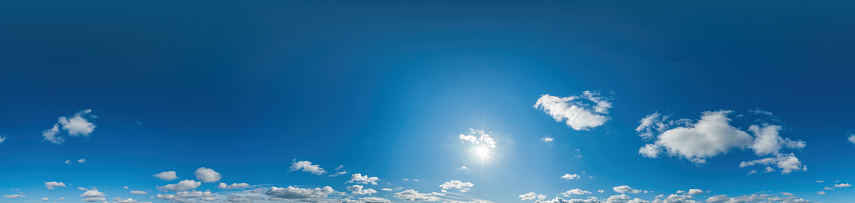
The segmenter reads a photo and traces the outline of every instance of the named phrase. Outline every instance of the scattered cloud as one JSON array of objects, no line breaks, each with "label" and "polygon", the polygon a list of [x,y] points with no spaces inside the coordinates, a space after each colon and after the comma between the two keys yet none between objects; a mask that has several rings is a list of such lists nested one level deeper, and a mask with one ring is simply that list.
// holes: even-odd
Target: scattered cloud
[{"label": "scattered cloud", "polygon": [[541,200],[547,198],[546,195],[541,194],[537,194],[533,192],[531,192],[521,195],[519,195],[519,198],[522,200]]},{"label": "scattered cloud", "polygon": [[308,172],[313,174],[320,175],[324,174],[326,171],[318,165],[312,165],[312,162],[308,161],[300,161],[298,162],[295,160],[290,167],[290,171],[294,171],[301,170],[304,172]]},{"label": "scattered cloud", "polygon": [[690,189],[688,192],[689,195],[693,195],[702,194],[704,193],[704,191],[700,189]]},{"label": "scattered cloud", "polygon": [[456,180],[451,180],[440,185],[439,187],[443,188],[443,192],[445,192],[445,190],[452,189],[457,189],[461,192],[468,192],[474,185],[473,183],[469,182],[464,182]]},{"label": "scattered cloud", "polygon": [[359,195],[368,195],[377,193],[377,191],[373,189],[363,189],[363,186],[361,185],[353,185],[346,188],[350,191],[351,191],[352,194]]},{"label": "scattered cloud", "polygon": [[222,178],[221,174],[211,169],[203,167],[199,167],[194,173],[197,179],[203,181],[201,182],[208,183],[217,182]]},{"label": "scattered cloud", "polygon": [[848,141],[854,144],[855,144],[855,134],[850,134],[849,138],[848,136]]},{"label": "scattered cloud", "polygon": [[90,121],[93,119],[98,117],[91,114],[91,109],[86,109],[79,112],[70,117],[62,116],[58,118],[58,122],[48,129],[42,131],[43,140],[51,142],[55,144],[61,144],[65,141],[65,137],[61,136],[61,132],[65,132],[69,136],[76,137],[80,136],[89,137],[96,127],[96,125]]},{"label": "scattered cloud", "polygon": [[87,202],[93,202],[102,201],[106,201],[106,198],[104,197],[108,196],[99,191],[95,190],[87,190],[79,197],[83,197],[82,201]]},{"label": "scattered cloud", "polygon": [[6,139],[6,137],[0,135],[0,144],[2,144]]},{"label": "scattered cloud", "polygon": [[86,159],[84,158],[80,158],[82,159],[78,159],[77,162],[80,163],[85,163],[86,161]]},{"label": "scattered cloud", "polygon": [[608,99],[600,96],[597,92],[585,91],[580,96],[558,97],[545,94],[541,96],[533,107],[537,109],[541,109],[552,117],[558,122],[564,121],[567,125],[575,130],[588,130],[602,125],[609,119],[608,114],[608,109],[612,107]]},{"label": "scattered cloud", "polygon": [[815,194],[821,195],[825,195],[827,193],[824,191],[819,191]]},{"label": "scattered cloud", "polygon": [[337,192],[330,187],[331,186],[326,186],[322,188],[301,188],[290,186],[284,188],[276,187],[272,187],[263,194],[272,196],[277,198],[288,199],[292,200],[295,199],[303,199],[324,198],[331,194]]},{"label": "scattered cloud", "polygon": [[192,180],[183,180],[178,183],[174,184],[169,184],[162,186],[157,186],[157,189],[163,191],[171,190],[172,191],[182,191],[191,190],[196,188],[200,186],[202,182],[200,182]]},{"label": "scattered cloud", "polygon": [[582,190],[580,189],[572,189],[560,194],[569,197],[572,195],[578,195],[591,194],[591,192]]},{"label": "scattered cloud", "polygon": [[217,188],[226,190],[239,189],[246,188],[250,186],[248,183],[233,183],[229,185],[230,184],[222,183],[222,182],[218,184]]},{"label": "scattered cloud", "polygon": [[[789,174],[795,171],[805,171],[808,169],[792,154],[780,154],[775,157],[765,158],[757,160],[740,162],[739,167],[743,168],[756,165],[774,165],[782,170],[782,174]],[[767,173],[769,170],[767,167]]]},{"label": "scattered cloud", "polygon": [[438,201],[442,199],[436,196],[443,196],[442,194],[438,193],[420,193],[415,190],[409,189],[404,191],[400,192],[394,194],[394,197],[400,199],[407,201],[428,201],[426,202],[434,201]]},{"label": "scattered cloud", "polygon": [[570,180],[576,179],[580,179],[580,176],[576,174],[566,174],[562,176],[559,178]]},{"label": "scattered cloud", "polygon": [[843,183],[839,184],[835,184],[834,187],[837,188],[843,188],[850,187],[852,186],[848,183]]},{"label": "scattered cloud", "polygon": [[153,176],[163,180],[170,181],[178,178],[175,171],[168,171],[164,172],[158,173],[154,175]]},{"label": "scattered cloud", "polygon": [[144,195],[148,194],[148,192],[144,191],[135,190],[128,192],[131,194]]},{"label": "scattered cloud", "polygon": [[636,193],[636,194],[641,192],[641,190],[637,190],[630,187],[626,185],[621,186],[613,187],[613,189],[615,192],[622,193]]},{"label": "scattered cloud", "polygon": [[50,182],[44,182],[45,187],[49,190],[55,189],[55,187],[66,187],[66,185],[65,184],[61,182],[52,181]]},{"label": "scattered cloud", "polygon": [[359,173],[355,173],[357,174],[352,174],[351,180],[350,180],[345,183],[349,183],[366,184],[377,185],[377,181],[380,179],[377,177],[370,177],[366,175],[363,175]]},{"label": "scattered cloud", "polygon": [[469,142],[476,145],[489,147],[490,148],[494,148],[496,147],[496,143],[492,137],[483,130],[480,130],[470,129],[469,128],[470,132],[468,135],[461,134],[459,135],[459,139],[463,142]]},{"label": "scattered cloud", "polygon": [[3,197],[10,199],[15,199],[19,198],[26,197],[25,195],[21,194],[13,194],[11,195],[6,195]]},{"label": "scattered cloud", "polygon": [[550,137],[549,137],[542,138],[543,141],[549,143],[553,142],[554,140],[554,138]]}]

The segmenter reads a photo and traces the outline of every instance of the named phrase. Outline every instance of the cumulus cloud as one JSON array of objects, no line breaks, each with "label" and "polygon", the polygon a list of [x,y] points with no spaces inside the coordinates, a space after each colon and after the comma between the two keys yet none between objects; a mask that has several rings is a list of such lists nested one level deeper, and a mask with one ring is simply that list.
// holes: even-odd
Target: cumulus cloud
[{"label": "cumulus cloud", "polygon": [[705,201],[710,203],[719,202],[724,202],[729,200],[729,197],[728,199],[727,195],[717,195],[710,197]]},{"label": "cumulus cloud", "polygon": [[201,182],[196,181],[192,180],[183,180],[176,184],[169,184],[162,186],[157,186],[157,189],[163,191],[171,190],[172,191],[182,191],[195,189],[201,185]]},{"label": "cumulus cloud", "polygon": [[6,195],[3,197],[10,199],[15,199],[19,198],[26,197],[25,195],[21,194],[13,194],[11,195]]},{"label": "cumulus cloud", "polygon": [[[747,132],[731,125],[731,120],[728,116],[733,111],[724,110],[703,112],[701,117],[696,122],[688,119],[668,120],[668,116],[664,116],[658,113],[654,113],[641,119],[640,124],[636,129],[640,136],[646,139],[655,139],[654,143],[644,145],[638,151],[642,156],[650,158],[659,158],[660,153],[683,158],[697,164],[705,164],[709,158],[724,154],[734,149],[751,149],[758,157],[769,157],[762,161],[757,160],[753,163],[767,163],[759,165],[769,165],[769,161],[783,159],[779,161],[779,166],[784,174],[806,169],[792,153],[788,154],[781,153],[781,149],[800,149],[806,146],[805,141],[783,138],[778,134],[782,130],[781,126],[762,123],[758,125],[751,125]],[[754,164],[747,162],[749,166]],[[748,174],[757,173],[752,171]]]},{"label": "cumulus cloud", "polygon": [[855,134],[850,134],[849,138],[848,136],[848,141],[854,144],[855,144]]},{"label": "cumulus cloud", "polygon": [[380,179],[377,177],[370,177],[366,175],[363,175],[359,173],[355,173],[357,174],[352,174],[351,180],[350,180],[345,183],[349,183],[366,184],[377,185],[377,181]]},{"label": "cumulus cloud", "polygon": [[361,185],[353,185],[346,188],[350,191],[351,191],[352,194],[361,195],[368,195],[372,194],[377,193],[377,191],[373,189],[363,189],[363,186]]},{"label": "cumulus cloud", "polygon": [[246,188],[250,186],[248,183],[232,183],[231,185],[224,183],[221,182],[217,187],[217,188],[227,190],[235,189],[239,189]]},{"label": "cumulus cloud", "polygon": [[80,163],[85,163],[86,161],[86,159],[84,158],[80,158],[82,159],[78,159],[77,162]]},{"label": "cumulus cloud", "polygon": [[93,119],[98,117],[91,114],[91,109],[87,109],[79,112],[70,117],[62,116],[58,118],[58,122],[48,129],[42,131],[43,140],[51,142],[55,144],[62,144],[66,139],[59,134],[65,132],[67,135],[75,137],[81,136],[86,137],[90,136],[96,127],[96,125],[89,120]]},{"label": "cumulus cloud", "polygon": [[200,180],[205,183],[217,182],[218,181],[222,178],[221,174],[211,169],[203,167],[199,167],[194,173],[197,179]]},{"label": "cumulus cloud", "polygon": [[689,195],[703,194],[704,193],[703,190],[699,189],[690,189],[688,192]]},{"label": "cumulus cloud", "polygon": [[837,188],[843,188],[850,187],[852,186],[848,183],[843,183],[839,184],[835,184],[834,187]]},{"label": "cumulus cloud", "polygon": [[560,193],[560,194],[568,197],[572,195],[578,195],[591,194],[591,192],[582,190],[580,189],[572,189],[562,193]]},{"label": "cumulus cloud", "polygon": [[474,185],[473,183],[469,182],[464,182],[456,180],[451,180],[440,185],[439,187],[443,188],[443,192],[448,189],[457,189],[461,192],[468,192]]},{"label": "cumulus cloud", "polygon": [[558,122],[564,121],[567,125],[575,130],[588,130],[602,125],[609,119],[608,114],[608,109],[612,107],[608,99],[601,97],[598,93],[584,90],[583,95],[577,96],[562,97],[562,98],[545,94],[541,96],[533,107],[542,110],[551,116]]},{"label": "cumulus cloud", "polygon": [[563,179],[571,180],[574,179],[580,179],[580,176],[576,174],[566,174],[560,177]]},{"label": "cumulus cloud", "polygon": [[619,194],[621,195],[615,195],[611,196],[608,198],[606,200],[607,203],[622,203],[626,202],[630,200],[630,198],[628,195],[624,194]]},{"label": "cumulus cloud", "polygon": [[291,166],[290,167],[290,171],[294,171],[301,170],[304,172],[307,172],[312,173],[317,175],[321,175],[325,173],[325,170],[318,165],[312,165],[312,162],[308,161],[301,161],[297,162],[293,162]]},{"label": "cumulus cloud", "polygon": [[154,175],[153,176],[163,180],[170,181],[178,178],[175,171],[168,171],[164,172],[158,173]]},{"label": "cumulus cloud", "polygon": [[554,141],[554,138],[550,137],[546,137],[542,139],[544,142],[550,143]]},{"label": "cumulus cloud", "polygon": [[132,190],[134,191],[130,191],[130,194],[145,195],[148,193],[146,191]]},{"label": "cumulus cloud", "polygon": [[740,163],[739,166],[741,168],[757,165],[774,165],[782,170],[782,174],[789,174],[795,171],[806,171],[807,169],[799,160],[799,159],[792,154],[780,154],[775,157],[766,158],[750,161],[745,161]]},{"label": "cumulus cloud", "polygon": [[613,187],[613,189],[615,192],[622,193],[636,193],[636,194],[641,192],[641,190],[637,190],[630,187],[626,185],[622,185],[624,186],[619,186]]},{"label": "cumulus cloud", "polygon": [[522,200],[539,200],[547,198],[546,195],[541,194],[537,194],[533,192],[531,192],[521,195],[519,195],[519,198]]},{"label": "cumulus cloud", "polygon": [[436,196],[442,196],[442,194],[434,193],[430,193],[426,194],[424,193],[420,193],[415,190],[409,189],[404,191],[400,192],[394,194],[394,197],[400,199],[407,201],[427,201],[425,202],[438,201],[442,199]]},{"label": "cumulus cloud", "polygon": [[494,148],[496,147],[496,143],[494,139],[488,134],[483,130],[481,130],[469,129],[470,133],[466,135],[462,134],[459,135],[459,139],[463,142],[469,142],[476,145],[489,147],[490,148]]},{"label": "cumulus cloud", "polygon": [[322,188],[301,188],[290,186],[286,188],[272,187],[263,194],[272,196],[277,198],[290,199],[302,199],[323,198],[327,197],[327,196],[336,192],[330,186],[326,186]]},{"label": "cumulus cloud", "polygon": [[55,189],[55,187],[66,187],[66,185],[65,184],[61,182],[52,181],[50,182],[44,182],[46,188],[48,188],[48,190]]},{"label": "cumulus cloud", "polygon": [[81,195],[80,196],[84,198],[82,201],[87,202],[93,202],[102,201],[106,201],[106,198],[104,197],[108,196],[99,191],[95,190],[88,190]]}]

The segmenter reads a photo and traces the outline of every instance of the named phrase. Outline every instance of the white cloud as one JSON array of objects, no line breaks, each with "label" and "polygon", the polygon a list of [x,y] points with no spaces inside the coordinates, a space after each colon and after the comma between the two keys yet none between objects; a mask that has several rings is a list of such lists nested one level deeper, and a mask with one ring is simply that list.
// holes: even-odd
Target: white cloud
[{"label": "white cloud", "polygon": [[290,199],[301,199],[320,198],[324,198],[331,194],[337,192],[330,187],[331,186],[326,186],[322,188],[299,188],[291,186],[286,188],[274,187],[263,193],[277,198]]},{"label": "white cloud", "polygon": [[[771,155],[775,157],[759,161],[747,162],[747,164],[755,163],[771,164],[771,161],[781,159],[777,162],[783,173],[787,174],[793,171],[807,170],[793,154],[783,154],[779,151],[785,148],[792,149],[800,149],[806,146],[805,142],[800,140],[795,141],[788,138],[782,138],[779,134],[782,126],[765,124],[759,125],[751,125],[748,129],[754,136],[729,124],[731,120],[728,116],[732,111],[720,110],[706,112],[696,121],[681,119],[674,121],[667,121],[668,116],[663,116],[658,113],[651,114],[642,119],[636,131],[644,138],[655,138],[655,143],[647,144],[638,150],[640,155],[650,158],[658,158],[660,154],[666,153],[670,156],[675,156],[687,159],[697,164],[704,164],[710,158],[721,154],[725,154],[734,149],[752,149],[756,155],[762,157]],[[654,136],[654,131],[659,135]],[[748,174],[757,173],[753,171]]]},{"label": "white cloud", "polygon": [[554,141],[554,138],[550,137],[546,137],[542,139],[544,142],[550,143]]},{"label": "white cloud", "polygon": [[848,141],[849,141],[854,144],[855,144],[855,134],[850,134],[849,138],[848,136]]},{"label": "white cloud", "polygon": [[839,184],[835,184],[834,187],[837,188],[843,188],[850,187],[852,186],[848,183],[843,183]]},{"label": "white cloud", "polygon": [[80,158],[82,159],[78,159],[77,162],[80,163],[85,163],[86,161],[86,159],[84,158]]},{"label": "white cloud", "polygon": [[688,192],[689,195],[703,194],[704,193],[703,190],[699,189],[690,189]]},{"label": "white cloud", "polygon": [[792,154],[780,154],[775,157],[766,158],[752,161],[742,162],[739,165],[740,168],[744,168],[749,166],[760,165],[771,165],[773,164],[782,170],[782,174],[789,174],[795,171],[805,171],[808,169]]},{"label": "white cloud", "polygon": [[560,194],[569,197],[572,195],[578,195],[591,194],[591,192],[582,190],[580,189],[572,189]]},{"label": "white cloud", "polygon": [[114,197],[113,202],[120,203],[138,203],[138,201],[131,198],[125,199],[118,198],[115,198]]},{"label": "white cloud", "polygon": [[71,161],[69,160],[67,160],[63,163],[67,164],[71,164]]},{"label": "white cloud", "polygon": [[604,193],[604,190],[597,190],[598,193]]},{"label": "white cloud", "polygon": [[[694,202],[690,199],[692,199],[695,197],[688,195],[672,194],[670,195],[661,202],[670,203],[677,203],[690,202]],[[659,201],[655,201],[653,202],[657,202]]]},{"label": "white cloud", "polygon": [[380,180],[379,179],[378,177],[370,177],[366,175],[363,175],[359,173],[355,173],[357,174],[352,174],[351,180],[350,180],[345,183],[349,183],[366,184],[377,185],[376,181]]},{"label": "white cloud", "polygon": [[130,191],[130,194],[145,195],[148,193],[146,191],[132,190],[134,191]]},{"label": "white cloud", "polygon": [[400,199],[407,201],[438,201],[441,199],[438,197],[436,197],[440,194],[432,193],[424,194],[426,193],[420,193],[415,190],[409,189],[404,191],[400,192],[394,194],[394,197]]},{"label": "white cloud", "polygon": [[519,195],[519,198],[522,200],[535,200],[535,199],[539,200],[547,198],[546,195],[541,194],[537,194],[533,192],[531,192],[521,195]]},{"label": "white cloud", "polygon": [[630,187],[626,185],[621,186],[613,187],[613,189],[615,192],[624,193],[636,193],[636,194],[641,192],[641,190],[637,190]]},{"label": "white cloud", "polygon": [[15,199],[23,197],[27,197],[25,195],[19,194],[13,194],[11,195],[6,195],[3,197],[10,199]]},{"label": "white cloud", "polygon": [[390,200],[378,197],[363,197],[358,200],[362,201],[364,203],[391,203],[391,201]]},{"label": "white cloud", "polygon": [[40,200],[43,201],[47,201],[50,200],[46,197],[44,197]]},{"label": "white cloud", "polygon": [[835,189],[827,186],[822,189],[826,190],[833,190]]},{"label": "white cloud", "polygon": [[44,182],[46,188],[48,188],[48,190],[55,189],[55,187],[66,187],[66,185],[65,184],[61,182],[52,181],[50,182]]},{"label": "white cloud", "polygon": [[608,109],[611,108],[611,103],[605,98],[601,97],[597,92],[586,91],[580,96],[573,96],[560,98],[546,94],[541,96],[533,107],[542,110],[554,118],[558,122],[564,121],[567,125],[575,130],[586,130],[603,125],[608,119]]},{"label": "white cloud", "polygon": [[239,189],[246,188],[250,186],[248,183],[233,183],[230,185],[221,182],[221,183],[218,184],[217,188],[227,190],[235,189]]},{"label": "white cloud", "polygon": [[328,177],[335,177],[343,175],[349,173],[346,171],[338,171],[340,172],[336,172],[335,174],[328,175]]},{"label": "white cloud", "polygon": [[621,195],[614,195],[607,198],[606,203],[621,203],[626,202],[630,200],[630,198],[628,195],[624,194],[619,194]]},{"label": "white cloud", "polygon": [[2,136],[0,136],[0,144],[2,144],[6,139],[6,137]]},{"label": "white cloud", "polygon": [[580,176],[576,174],[566,174],[560,177],[563,179],[571,180],[574,179],[580,179]]},{"label": "white cloud", "polygon": [[452,188],[457,189],[461,192],[468,192],[474,185],[473,183],[469,182],[464,182],[456,180],[451,180],[440,185],[439,187],[443,188],[443,191],[447,190]]},{"label": "white cloud", "polygon": [[827,193],[824,191],[818,191],[817,194],[820,195],[824,195]]},{"label": "white cloud", "polygon": [[368,195],[372,194],[377,193],[377,191],[373,189],[363,189],[363,186],[361,185],[353,185],[346,188],[350,191],[351,191],[352,194],[361,195]]},{"label": "white cloud", "polygon": [[710,197],[705,201],[710,203],[719,202],[724,202],[729,200],[730,198],[727,197],[727,195],[717,195]]},{"label": "white cloud", "polygon": [[106,201],[105,194],[99,191],[95,190],[88,190],[81,195],[80,196],[85,198],[81,201],[89,202]]},{"label": "white cloud", "polygon": [[91,109],[87,109],[79,112],[69,118],[64,116],[59,117],[57,124],[54,124],[52,128],[42,131],[43,136],[45,141],[46,140],[56,144],[60,144],[64,142],[65,138],[58,134],[64,131],[70,136],[74,136],[75,137],[80,136],[89,137],[96,127],[97,126],[88,119],[92,119],[98,117],[91,114]]},{"label": "white cloud", "polygon": [[307,172],[312,173],[317,175],[321,175],[325,173],[325,170],[318,165],[312,165],[312,162],[308,161],[301,161],[297,162],[293,162],[293,163],[290,167],[290,171],[294,171],[301,170],[304,172]]},{"label": "white cloud", "polygon": [[221,174],[217,172],[212,169],[203,167],[199,167],[194,173],[197,179],[200,180],[205,183],[217,182],[218,181],[222,178]]},{"label": "white cloud", "polygon": [[62,201],[66,199],[65,197],[62,197],[56,200],[61,201]]},{"label": "white cloud", "polygon": [[180,191],[175,193],[175,196],[182,198],[194,198],[211,197],[213,194],[209,191],[205,191],[205,192],[193,190],[194,191]]},{"label": "white cloud", "polygon": [[164,172],[158,173],[154,175],[153,176],[163,180],[170,181],[178,178],[175,171],[168,171]]},{"label": "white cloud", "polygon": [[171,190],[172,191],[182,191],[195,189],[201,185],[201,182],[199,182],[192,180],[183,180],[176,184],[169,184],[162,186],[157,186],[157,189],[163,191]]},{"label": "white cloud", "polygon": [[496,147],[496,143],[492,137],[483,130],[480,130],[470,129],[469,128],[470,132],[468,135],[461,134],[459,135],[459,139],[463,142],[469,142],[476,145],[485,146],[490,148],[494,148]]}]

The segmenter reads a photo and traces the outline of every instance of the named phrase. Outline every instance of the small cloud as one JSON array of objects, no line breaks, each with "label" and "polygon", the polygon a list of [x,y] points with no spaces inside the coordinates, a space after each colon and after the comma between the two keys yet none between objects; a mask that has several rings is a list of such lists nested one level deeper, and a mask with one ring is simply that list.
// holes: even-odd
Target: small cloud
[{"label": "small cloud", "polygon": [[71,164],[71,160],[67,160],[63,163],[67,164]]},{"label": "small cloud", "polygon": [[165,172],[158,173],[152,176],[168,181],[170,181],[178,178],[175,171],[167,171]]},{"label": "small cloud", "polygon": [[815,194],[821,195],[825,195],[827,193],[824,191],[819,191]]},{"label": "small cloud", "polygon": [[78,159],[77,162],[80,163],[85,163],[86,161],[86,159],[84,158],[80,158],[82,159]]},{"label": "small cloud", "polygon": [[450,189],[457,189],[461,192],[468,192],[474,185],[473,183],[469,182],[464,182],[456,180],[452,180],[447,182],[446,182],[439,186],[439,187],[443,188],[443,191]]},{"label": "small cloud", "polygon": [[458,169],[465,171],[467,171],[467,173],[470,169],[465,166],[462,166]]},{"label": "small cloud", "polygon": [[222,178],[221,174],[217,172],[212,169],[203,167],[199,167],[194,173],[197,179],[203,181],[201,182],[208,183],[217,182]]},{"label": "small cloud", "polygon": [[[636,194],[641,192],[641,190],[637,190],[630,187],[626,185],[621,186],[613,187],[613,189],[615,192],[622,193],[634,193]],[[678,192],[679,194],[679,191]]]},{"label": "small cloud", "polygon": [[542,141],[549,143],[553,142],[554,140],[554,138],[550,137],[544,137],[546,138],[542,138]]},{"label": "small cloud", "polygon": [[855,144],[855,134],[850,134],[849,138],[848,136],[848,141],[854,144]]},{"label": "small cloud", "polygon": [[582,95],[578,96],[560,97],[552,96],[548,94],[543,95],[538,99],[533,107],[542,110],[553,118],[557,122],[565,122],[566,125],[577,131],[588,130],[602,125],[609,120],[608,113],[608,109],[612,107],[608,98],[600,97],[599,93],[590,91],[584,91]]},{"label": "small cloud", "polygon": [[55,187],[66,187],[66,185],[65,184],[61,182],[52,181],[50,182],[44,182],[45,186],[49,190],[55,189]]},{"label": "small cloud", "polygon": [[89,137],[96,127],[96,125],[90,121],[93,119],[98,117],[91,114],[91,109],[87,109],[78,112],[69,118],[69,117],[62,116],[58,118],[58,122],[48,129],[42,131],[43,140],[51,142],[55,144],[62,144],[66,139],[59,134],[65,132],[69,136],[76,137],[80,136]]},{"label": "small cloud", "polygon": [[837,188],[843,188],[850,187],[852,186],[848,183],[843,183],[839,184],[835,184],[834,187]]},{"label": "small cloud", "polygon": [[219,184],[217,187],[217,188],[226,190],[237,189],[246,188],[250,186],[248,183],[233,183],[230,185],[229,185],[225,183],[219,183]]},{"label": "small cloud", "polygon": [[[366,184],[377,185],[376,181],[380,180],[379,179],[378,177],[368,177],[370,176],[359,174],[361,173],[357,173],[352,175],[351,180],[350,180],[345,183],[349,183]],[[418,180],[413,180],[416,181]]]},{"label": "small cloud", "polygon": [[317,175],[321,175],[325,173],[326,171],[318,165],[312,165],[312,162],[308,161],[300,161],[298,162],[295,160],[290,167],[290,171],[294,171],[301,170],[304,172],[308,172]]},{"label": "small cloud", "polygon": [[130,191],[130,194],[145,195],[148,193],[146,191],[132,190],[134,191]]},{"label": "small cloud", "polygon": [[576,174],[566,174],[562,176],[559,178],[570,180],[576,179],[580,179],[580,176]]}]

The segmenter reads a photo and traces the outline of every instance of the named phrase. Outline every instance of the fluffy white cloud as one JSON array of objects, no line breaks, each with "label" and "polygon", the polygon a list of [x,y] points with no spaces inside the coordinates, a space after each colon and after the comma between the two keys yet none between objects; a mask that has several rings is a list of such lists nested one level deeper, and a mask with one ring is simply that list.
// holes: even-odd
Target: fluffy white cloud
[{"label": "fluffy white cloud", "polygon": [[606,203],[622,203],[626,202],[630,200],[630,198],[628,195],[624,194],[619,194],[621,195],[614,195],[607,198]]},{"label": "fluffy white cloud", "polygon": [[464,182],[456,180],[451,180],[440,185],[439,187],[443,188],[443,191],[447,190],[452,188],[457,189],[461,192],[468,192],[474,185],[473,183],[469,182]]},{"label": "fluffy white cloud", "polygon": [[170,181],[178,178],[175,171],[168,171],[164,172],[158,173],[154,175],[153,176],[163,180]]},{"label": "fluffy white cloud", "polygon": [[607,116],[609,107],[611,109],[611,103],[605,98],[601,97],[597,92],[586,91],[580,96],[573,96],[560,98],[546,94],[541,96],[533,107],[541,109],[552,117],[558,122],[564,121],[567,125],[575,130],[586,130],[603,125],[609,119]]},{"label": "fluffy white cloud", "polygon": [[5,141],[6,137],[2,136],[0,136],[0,144],[1,144]]},{"label": "fluffy white cloud", "polygon": [[113,201],[113,202],[118,203],[142,203],[138,201],[131,198],[125,199],[118,198],[114,198]]},{"label": "fluffy white cloud", "polygon": [[46,197],[44,197],[40,200],[43,201],[47,201],[50,200]]},{"label": "fluffy white cloud", "polygon": [[55,187],[66,187],[66,185],[65,184],[61,182],[52,181],[50,182],[44,182],[46,188],[48,188],[48,190],[55,189]]},{"label": "fluffy white cloud", "polygon": [[622,193],[636,193],[636,194],[641,192],[641,190],[637,190],[630,187],[626,185],[621,186],[613,187],[613,189],[615,192]]},{"label": "fluffy white cloud", "polygon": [[81,195],[80,196],[85,198],[81,200],[83,201],[86,202],[93,202],[102,201],[106,201],[106,198],[104,197],[108,196],[99,191],[95,190],[88,190]]},{"label": "fluffy white cloud", "polygon": [[407,201],[426,201],[428,202],[433,201],[437,201],[442,200],[436,196],[441,196],[441,194],[433,193],[424,194],[426,193],[420,193],[415,190],[409,189],[404,191],[400,192],[394,194],[394,197],[400,199]]},{"label": "fluffy white cloud", "polygon": [[399,187],[395,188],[381,188],[381,190],[386,191],[395,191],[403,189],[401,188],[403,187]]},{"label": "fluffy white cloud", "polygon": [[157,189],[163,191],[171,190],[172,191],[182,191],[195,189],[201,185],[201,182],[196,181],[192,180],[183,180],[176,184],[169,184],[162,186],[157,186]]},{"label": "fluffy white cloud", "polygon": [[3,197],[10,199],[15,199],[23,197],[27,197],[25,195],[19,194],[13,194],[11,195],[6,195]]},{"label": "fluffy white cloud", "polygon": [[346,188],[353,193],[351,194],[362,195],[368,195],[372,194],[377,193],[377,191],[373,189],[363,189],[363,186],[361,185],[353,185]]},{"label": "fluffy white cloud", "polygon": [[835,184],[834,187],[837,188],[841,188],[850,187],[852,186],[848,183],[843,183],[839,184]]},{"label": "fluffy white cloud", "polygon": [[308,161],[301,161],[297,162],[293,162],[291,166],[290,167],[290,171],[294,171],[301,170],[304,172],[307,172],[312,173],[317,175],[321,175],[325,173],[325,170],[318,165],[312,165],[312,162]]},{"label": "fluffy white cloud", "polygon": [[560,193],[560,194],[568,197],[572,195],[578,195],[591,194],[591,192],[582,190],[580,189],[572,189],[562,193]]},{"label": "fluffy white cloud", "polygon": [[729,197],[728,199],[727,195],[717,195],[710,197],[705,201],[710,203],[719,202],[724,202],[729,200]]},{"label": "fluffy white cloud", "polygon": [[134,191],[130,191],[130,194],[145,195],[148,193],[146,191],[132,190]]},{"label": "fluffy white cloud", "polygon": [[536,203],[598,203],[602,202],[600,201],[595,197],[588,197],[588,199],[568,199],[566,200],[559,197],[554,198],[556,199],[546,200],[537,200]]},{"label": "fluffy white cloud", "polygon": [[463,142],[469,142],[476,145],[489,147],[490,148],[494,148],[496,147],[496,143],[494,139],[488,134],[483,130],[480,130],[470,129],[469,128],[470,132],[468,135],[461,134],[459,135],[459,139]]},{"label": "fluffy white cloud", "polygon": [[824,195],[827,193],[824,191],[818,191],[817,194],[820,195]]},{"label": "fluffy white cloud", "polygon": [[688,192],[689,195],[703,194],[704,193],[703,190],[699,189],[690,189]]},{"label": "fluffy white cloud", "polygon": [[370,177],[366,175],[363,175],[359,173],[355,173],[357,174],[352,174],[351,180],[350,180],[345,183],[349,183],[366,184],[377,185],[377,181],[380,179],[377,177]]},{"label": "fluffy white cloud", "polygon": [[[759,165],[769,165],[771,161],[786,158],[777,162],[784,174],[807,169],[791,154],[782,154],[781,150],[785,148],[790,149],[800,149],[806,146],[805,141],[782,138],[779,134],[782,126],[765,124],[759,125],[752,125],[747,129],[752,133],[750,134],[731,125],[728,116],[732,111],[720,110],[706,112],[696,121],[683,119],[668,121],[668,116],[663,116],[658,113],[651,114],[643,118],[636,130],[645,139],[655,138],[655,143],[647,144],[638,150],[640,155],[650,158],[658,158],[660,154],[666,153],[670,156],[675,156],[687,159],[697,164],[705,164],[708,158],[727,153],[733,149],[752,149],[757,156],[776,156],[760,161],[746,162],[750,165],[765,163]],[[757,173],[752,171],[748,174]]]},{"label": "fluffy white cloud", "polygon": [[537,194],[533,192],[531,192],[521,195],[519,195],[519,198],[522,200],[533,200],[538,199],[538,200],[547,198],[546,195],[541,194]]},{"label": "fluffy white cloud", "polygon": [[203,167],[199,167],[194,173],[197,179],[200,180],[205,183],[217,182],[218,181],[222,178],[221,174],[211,169]]},{"label": "fluffy white cloud", "polygon": [[554,141],[554,138],[550,137],[546,137],[542,139],[544,142],[550,143]]},{"label": "fluffy white cloud", "polygon": [[789,174],[795,171],[805,171],[808,169],[792,154],[780,154],[775,157],[765,158],[757,160],[749,161],[740,163],[738,167],[742,168],[757,165],[771,165],[773,164],[782,170],[782,174]]},{"label": "fluffy white cloud", "polygon": [[320,198],[324,198],[331,194],[337,192],[330,187],[331,186],[326,186],[322,188],[299,188],[291,186],[286,188],[272,187],[267,191],[264,194],[272,196],[277,198],[290,199],[301,199]]},{"label": "fluffy white cloud", "polygon": [[855,134],[850,134],[849,138],[848,136],[848,141],[849,141],[854,144],[855,144]]},{"label": "fluffy white cloud", "polygon": [[358,200],[362,201],[364,203],[391,203],[391,201],[390,200],[378,197],[363,197]]},{"label": "fluffy white cloud", "polygon": [[580,176],[576,174],[566,174],[560,177],[563,179],[571,180],[574,179],[580,179]]},{"label": "fluffy white cloud", "polygon": [[86,159],[84,158],[80,158],[82,159],[78,159],[77,162],[80,163],[85,163],[86,161]]},{"label": "fluffy white cloud", "polygon": [[175,193],[175,196],[182,198],[194,198],[211,197],[213,194],[209,191],[205,191],[205,192],[193,190],[194,191],[180,191]]},{"label": "fluffy white cloud", "polygon": [[64,116],[59,117],[57,124],[54,124],[52,128],[42,131],[42,135],[46,141],[49,141],[56,144],[60,144],[64,142],[65,138],[58,134],[64,131],[70,136],[81,136],[88,137],[93,132],[96,127],[94,123],[90,122],[90,120],[97,117],[91,114],[91,109],[87,109],[79,112],[69,118]]},{"label": "fluffy white cloud", "polygon": [[216,188],[229,190],[233,189],[237,189],[246,188],[250,186],[249,184],[245,183],[233,183],[230,185],[229,185],[225,183],[219,183],[218,187]]}]

